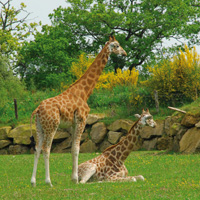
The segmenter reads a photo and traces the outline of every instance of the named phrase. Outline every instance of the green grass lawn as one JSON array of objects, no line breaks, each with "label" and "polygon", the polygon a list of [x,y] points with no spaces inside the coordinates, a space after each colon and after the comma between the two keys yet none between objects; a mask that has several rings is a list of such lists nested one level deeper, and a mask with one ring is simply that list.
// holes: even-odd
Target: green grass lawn
[{"label": "green grass lawn", "polygon": [[[133,152],[128,158],[125,163],[130,175],[142,175],[145,177],[145,181],[131,182],[116,182],[114,183],[108,182],[84,184],[73,184],[70,179],[72,169],[71,154],[51,154],[50,161],[51,180],[54,187],[52,188],[45,185],[44,179],[45,175],[44,168],[43,156],[41,155],[38,167],[37,180],[37,186],[33,189],[30,183],[33,165],[33,155],[0,155],[0,199],[27,199],[43,200],[50,199],[56,200],[65,199],[92,199],[96,200],[101,199],[117,199],[142,199],[146,200],[148,199],[155,200],[168,199],[172,200],[187,199],[196,200],[200,199],[200,155],[196,154],[192,155],[162,154],[159,152],[150,152],[140,151],[138,152]],[[93,154],[79,154],[79,162],[82,162],[97,156],[94,152]]]}]

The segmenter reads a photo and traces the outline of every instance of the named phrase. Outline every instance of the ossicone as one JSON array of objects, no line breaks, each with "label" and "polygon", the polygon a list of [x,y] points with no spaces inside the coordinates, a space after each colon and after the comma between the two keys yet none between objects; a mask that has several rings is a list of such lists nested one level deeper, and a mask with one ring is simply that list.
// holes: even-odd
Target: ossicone
[{"label": "ossicone", "polygon": [[109,41],[112,42],[116,40],[114,36],[112,35],[109,36]]}]

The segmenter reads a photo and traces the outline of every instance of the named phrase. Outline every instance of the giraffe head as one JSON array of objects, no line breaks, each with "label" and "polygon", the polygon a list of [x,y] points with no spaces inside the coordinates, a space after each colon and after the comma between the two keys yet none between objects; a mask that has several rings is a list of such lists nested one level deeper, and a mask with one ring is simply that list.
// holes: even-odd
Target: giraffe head
[{"label": "giraffe head", "polygon": [[109,43],[108,41],[109,49],[108,47],[110,54],[115,53],[113,54],[127,56],[127,54],[125,50],[121,47],[119,43],[115,38],[114,36],[110,36],[109,39]]},{"label": "giraffe head", "polygon": [[153,119],[153,117],[150,113],[148,109],[146,109],[146,112],[143,108],[142,113],[141,115],[137,114],[135,114],[135,118],[136,117],[140,119],[138,123],[143,127],[145,126],[149,126],[154,128],[155,126],[156,128],[156,123]]}]

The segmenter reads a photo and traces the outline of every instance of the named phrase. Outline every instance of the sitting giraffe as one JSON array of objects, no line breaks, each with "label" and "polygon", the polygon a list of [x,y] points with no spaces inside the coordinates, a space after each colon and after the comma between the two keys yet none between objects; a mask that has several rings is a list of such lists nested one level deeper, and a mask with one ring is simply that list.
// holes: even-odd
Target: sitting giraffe
[{"label": "sitting giraffe", "polygon": [[78,166],[78,176],[81,183],[85,183],[89,180],[90,181],[94,180],[101,181],[129,181],[144,180],[144,177],[142,175],[136,176],[127,176],[128,172],[124,164],[124,162],[128,156],[132,151],[135,145],[138,141],[138,138],[141,131],[142,127],[147,126],[155,127],[156,123],[153,119],[152,115],[150,114],[148,108],[146,111],[142,110],[142,115],[136,114],[135,116],[139,118],[130,129],[126,137],[121,141],[114,145],[105,149],[103,153],[97,157],[83,163]]}]

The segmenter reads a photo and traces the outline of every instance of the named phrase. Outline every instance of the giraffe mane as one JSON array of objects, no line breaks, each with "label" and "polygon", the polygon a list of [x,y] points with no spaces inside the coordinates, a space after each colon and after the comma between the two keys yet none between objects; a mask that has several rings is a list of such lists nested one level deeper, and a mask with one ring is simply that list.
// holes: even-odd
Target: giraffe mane
[{"label": "giraffe mane", "polygon": [[[70,88],[79,82],[80,82],[80,81],[83,76],[84,74],[84,76],[88,75],[89,71],[89,68],[91,67],[89,67],[83,75],[77,80],[68,87]],[[110,41],[108,41],[105,45],[101,51],[95,58],[95,59],[90,66],[91,66],[92,66],[95,61],[100,55],[103,49],[107,47],[109,45]]]}]

